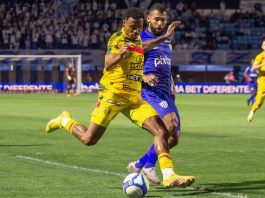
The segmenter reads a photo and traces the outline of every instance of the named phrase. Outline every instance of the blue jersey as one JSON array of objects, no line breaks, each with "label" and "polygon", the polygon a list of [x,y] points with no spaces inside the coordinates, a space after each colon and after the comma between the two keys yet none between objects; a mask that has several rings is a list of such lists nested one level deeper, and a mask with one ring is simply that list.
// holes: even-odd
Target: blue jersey
[{"label": "blue jersey", "polygon": [[[170,84],[171,86],[171,68],[172,48],[171,41],[172,40],[168,39],[159,44],[155,47],[147,52],[144,56],[144,74],[146,75],[151,74],[155,75],[158,79],[158,83],[152,87],[146,84],[143,85],[143,91],[145,91],[145,89],[157,89],[164,92],[168,92],[171,93]],[[142,42],[146,42],[157,38],[158,37],[147,30],[146,30],[141,33],[141,36]]]},{"label": "blue jersey", "polygon": [[248,78],[250,78],[250,81],[246,82],[249,84],[257,84],[258,71],[256,70],[251,70],[251,66],[248,66],[245,70],[245,72]]}]

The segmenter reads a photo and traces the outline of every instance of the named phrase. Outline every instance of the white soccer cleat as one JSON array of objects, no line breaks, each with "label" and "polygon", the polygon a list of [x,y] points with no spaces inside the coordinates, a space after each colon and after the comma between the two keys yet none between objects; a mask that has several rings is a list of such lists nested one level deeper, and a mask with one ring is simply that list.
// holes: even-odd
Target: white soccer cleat
[{"label": "white soccer cleat", "polygon": [[148,179],[149,180],[155,184],[156,185],[160,185],[161,182],[160,181],[156,173],[155,168],[156,167],[149,168],[145,168],[145,166],[142,170],[144,174]]},{"label": "white soccer cleat", "polygon": [[247,121],[250,122],[254,119],[254,117],[255,113],[251,110],[247,118]]},{"label": "white soccer cleat", "polygon": [[141,169],[136,167],[135,164],[138,162],[136,161],[132,161],[134,162],[130,162],[127,167],[128,171],[128,172],[133,173],[138,173],[142,170]]}]

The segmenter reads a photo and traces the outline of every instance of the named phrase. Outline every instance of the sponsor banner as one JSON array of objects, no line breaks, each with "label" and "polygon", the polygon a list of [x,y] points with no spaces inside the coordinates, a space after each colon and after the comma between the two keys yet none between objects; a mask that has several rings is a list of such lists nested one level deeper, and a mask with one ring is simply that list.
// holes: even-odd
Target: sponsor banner
[{"label": "sponsor banner", "polygon": [[0,83],[0,92],[3,93],[58,93],[62,92],[63,88],[63,83]]},{"label": "sponsor banner", "polygon": [[[216,83],[179,83],[175,85],[175,89],[177,94],[249,94],[250,90],[247,84],[241,83],[232,84]],[[67,85],[66,83],[9,83],[0,83],[0,92],[3,93],[61,93],[65,92]],[[81,93],[97,93],[99,89],[99,83],[95,82],[90,82],[88,83],[83,83],[81,86]]]},{"label": "sponsor banner", "polygon": [[[56,83],[0,83],[0,92],[3,93],[60,93],[65,92],[65,91],[67,87],[67,83],[63,83],[60,82]],[[86,93],[97,93],[99,88],[99,84],[98,83],[90,82],[88,83],[83,83],[81,86],[81,92]]]},{"label": "sponsor banner", "polygon": [[177,94],[249,94],[250,92],[248,85],[243,83],[230,84],[218,83],[177,83],[179,84],[175,84],[175,89]]}]

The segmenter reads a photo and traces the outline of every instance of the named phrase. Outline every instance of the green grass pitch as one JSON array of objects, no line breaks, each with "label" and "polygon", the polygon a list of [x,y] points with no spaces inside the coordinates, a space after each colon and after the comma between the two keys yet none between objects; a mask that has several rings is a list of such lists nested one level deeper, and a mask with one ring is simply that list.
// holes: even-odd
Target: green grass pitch
[{"label": "green grass pitch", "polygon": [[[84,94],[77,97],[67,97],[63,94],[35,94],[31,95],[15,94],[6,95],[2,94],[0,98],[0,197],[8,198],[13,197],[17,198],[42,197],[48,198],[52,197],[75,198],[83,197],[94,198],[121,198],[125,197],[122,190],[122,182],[127,173],[126,169],[128,162],[135,160],[147,150],[153,141],[150,134],[134,125],[122,115],[118,116],[111,124],[103,137],[96,146],[90,147],[84,146],[75,138],[68,134],[63,130],[59,130],[51,134],[45,134],[44,129],[47,121],[64,110],[70,111],[75,119],[84,124],[88,123],[90,114],[96,102],[97,94]],[[264,150],[265,138],[265,107],[261,108],[257,113],[252,123],[247,123],[246,119],[250,109],[246,104],[247,95],[178,95],[176,100],[181,116],[182,126],[181,139],[179,145],[171,150],[176,172],[180,174],[195,175],[197,180],[192,188],[184,189],[179,188],[168,190],[151,185],[147,197],[157,198],[164,197],[168,198],[173,197],[229,197],[240,198],[265,197],[265,154]]]}]

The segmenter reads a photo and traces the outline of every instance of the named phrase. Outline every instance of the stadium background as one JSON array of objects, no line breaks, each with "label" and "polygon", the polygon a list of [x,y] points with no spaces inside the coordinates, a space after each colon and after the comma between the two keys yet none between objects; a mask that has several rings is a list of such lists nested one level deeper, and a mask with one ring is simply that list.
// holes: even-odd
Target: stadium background
[{"label": "stadium background", "polygon": [[[0,55],[42,54],[46,55],[65,54],[82,54],[82,76],[86,92],[96,90],[96,84],[102,73],[106,41],[112,33],[119,29],[122,10],[132,5],[147,8],[151,3],[158,2],[165,3],[169,9],[168,13],[172,19],[181,19],[184,25],[175,33],[176,43],[172,65],[173,76],[179,74],[181,79],[176,79],[176,90],[181,93],[197,93],[202,90],[214,90],[211,93],[248,93],[246,85],[243,79],[243,71],[255,54],[260,52],[259,42],[264,35],[264,0],[232,0],[228,1],[214,0],[175,1],[127,0],[82,0],[77,1],[69,0],[0,0]],[[51,134],[45,134],[45,125],[50,118],[65,110],[70,111],[73,117],[82,123],[87,124],[98,94],[81,94],[77,97],[68,97],[64,94],[9,94],[11,93],[40,92],[36,84],[48,86],[44,92],[65,91],[55,88],[60,83],[63,90],[66,81],[64,73],[68,60],[42,59],[1,58],[0,63],[0,141],[0,198],[59,198],[85,197],[94,198],[125,198],[122,189],[122,181],[128,173],[126,167],[128,163],[142,155],[152,142],[152,136],[138,128],[124,116],[120,115],[114,119],[103,138],[96,146],[87,148],[62,130]],[[182,124],[181,140],[178,146],[170,151],[174,159],[174,164],[178,173],[196,175],[196,182],[191,188],[166,190],[159,186],[151,185],[147,197],[184,198],[190,197],[223,198],[265,198],[264,118],[265,119],[264,107],[258,112],[252,124],[246,121],[249,110],[246,101],[249,95],[239,94],[179,94],[175,99],[181,114]],[[235,71],[237,82],[229,84],[224,83],[224,77],[231,69]],[[19,89],[26,86],[33,86],[32,90]],[[161,176],[158,165],[157,172]]]},{"label": "stadium background", "polygon": [[[39,54],[43,55],[76,54],[82,54],[82,81],[85,86],[83,92],[93,92],[89,86],[95,87],[101,76],[104,65],[104,55],[107,41],[112,33],[120,29],[122,13],[128,7],[135,6],[143,8],[146,12],[152,3],[159,2],[165,4],[170,21],[177,19],[183,22],[181,27],[176,30],[172,66],[173,77],[178,84],[184,83],[184,88],[189,82],[203,87],[205,83],[216,83],[220,86],[224,86],[224,75],[233,70],[236,79],[235,83],[245,86],[243,74],[245,68],[260,50],[260,42],[265,33],[264,1],[241,0],[221,0],[217,1],[205,0],[166,0],[162,1],[154,0],[141,1],[137,0],[103,0],[95,1],[75,0],[2,0],[0,4],[0,55],[30,55]],[[20,89],[9,85],[38,85],[42,84],[52,86],[52,92],[62,92],[65,88],[65,77],[64,73],[68,60],[47,59],[43,60],[38,58],[30,60],[19,58],[0,58],[0,79],[2,92],[17,91]],[[248,93],[246,86],[243,92],[238,91],[237,87],[233,87],[236,93]],[[219,93],[226,93],[225,90]]]}]

